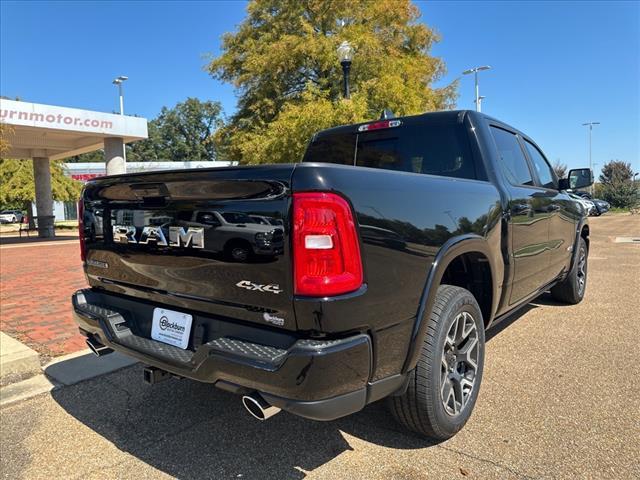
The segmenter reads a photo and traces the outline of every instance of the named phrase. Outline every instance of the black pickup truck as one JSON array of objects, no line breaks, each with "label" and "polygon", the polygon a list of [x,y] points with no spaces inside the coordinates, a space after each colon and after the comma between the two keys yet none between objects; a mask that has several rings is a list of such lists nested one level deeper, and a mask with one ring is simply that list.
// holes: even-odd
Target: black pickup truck
[{"label": "black pickup truck", "polygon": [[483,371],[485,330],[547,290],[564,303],[580,303],[586,288],[589,229],[583,209],[563,191],[592,183],[590,169],[571,170],[569,178],[558,180],[540,148],[527,135],[493,118],[471,111],[447,111],[338,127],[315,134],[301,163],[144,173],[100,178],[87,184],[79,204],[82,260],[90,287],[72,296],[75,318],[91,349],[99,355],[116,350],[145,362],[144,377],[151,384],[175,375],[209,383],[242,396],[246,409],[261,420],[282,410],[311,419],[330,420],[361,410],[368,404],[387,397],[393,415],[409,429],[440,440],[454,435],[467,422],[477,398]]}]

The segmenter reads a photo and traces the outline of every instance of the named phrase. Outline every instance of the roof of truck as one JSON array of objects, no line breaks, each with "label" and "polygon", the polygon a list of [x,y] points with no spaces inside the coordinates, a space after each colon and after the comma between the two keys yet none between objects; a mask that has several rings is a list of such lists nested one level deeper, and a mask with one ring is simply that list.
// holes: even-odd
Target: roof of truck
[{"label": "roof of truck", "polygon": [[445,110],[441,111],[429,112],[421,114],[408,116],[392,117],[385,119],[374,119],[364,122],[339,126],[323,130],[316,133],[313,137],[345,132],[351,132],[357,129],[360,125],[364,125],[384,120],[402,120],[403,122],[424,121],[442,124],[453,124],[462,122],[465,116],[469,114],[479,114],[471,110]]},{"label": "roof of truck", "polygon": [[365,125],[374,123],[385,120],[401,120],[404,124],[419,123],[427,123],[443,125],[450,124],[462,123],[466,116],[476,116],[503,126],[517,132],[528,139],[529,137],[517,129],[506,123],[500,120],[480,112],[468,110],[448,110],[431,112],[427,112],[422,114],[407,116],[374,119],[364,122],[339,126],[319,131],[314,134],[311,140],[313,142],[316,138],[331,134],[344,133],[356,133],[361,125]]}]

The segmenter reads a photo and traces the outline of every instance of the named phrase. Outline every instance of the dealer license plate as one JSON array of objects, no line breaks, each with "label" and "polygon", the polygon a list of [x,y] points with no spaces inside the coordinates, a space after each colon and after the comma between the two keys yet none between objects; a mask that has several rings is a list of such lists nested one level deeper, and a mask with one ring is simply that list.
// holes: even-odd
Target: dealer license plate
[{"label": "dealer license plate", "polygon": [[187,314],[170,310],[159,308],[155,308],[153,314],[151,337],[155,340],[184,349],[188,347],[189,340],[192,321],[192,316]]}]

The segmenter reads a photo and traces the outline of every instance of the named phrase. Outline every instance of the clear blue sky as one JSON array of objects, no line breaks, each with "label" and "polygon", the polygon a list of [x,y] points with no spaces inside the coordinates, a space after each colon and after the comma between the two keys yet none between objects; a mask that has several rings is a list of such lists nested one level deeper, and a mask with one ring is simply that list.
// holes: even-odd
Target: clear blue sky
[{"label": "clear blue sky", "polygon": [[[439,84],[445,84],[461,76],[459,72],[471,66],[489,64],[494,69],[481,75],[481,93],[487,97],[482,107],[485,112],[510,123],[534,137],[552,161],[558,158],[573,167],[588,163],[587,132],[581,123],[592,120],[602,122],[594,131],[593,157],[600,165],[611,158],[632,162],[635,169],[640,171],[640,2],[437,2],[418,2],[425,22],[441,33],[442,40],[432,51],[445,60],[449,72]],[[117,110],[116,91],[110,80],[121,73],[131,77],[125,85],[125,111],[153,119],[163,105],[171,106],[189,96],[221,101],[228,115],[234,112],[235,99],[232,87],[213,81],[203,69],[208,54],[218,54],[221,34],[234,30],[245,14],[245,2],[0,2],[0,94],[29,101],[105,111]],[[473,78],[464,76],[461,80],[458,108],[473,108]]]}]

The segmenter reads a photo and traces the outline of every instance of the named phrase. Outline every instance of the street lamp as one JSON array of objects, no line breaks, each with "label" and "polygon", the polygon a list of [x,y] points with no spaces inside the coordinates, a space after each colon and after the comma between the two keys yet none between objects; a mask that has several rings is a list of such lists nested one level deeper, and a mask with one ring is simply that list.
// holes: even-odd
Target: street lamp
[{"label": "street lamp", "polygon": [[478,71],[488,70],[492,67],[488,66],[479,66],[481,67],[476,67],[463,71],[463,75],[474,73],[475,81],[475,97],[476,111],[481,112],[481,99],[479,94]]},{"label": "street lamp", "polygon": [[128,76],[121,75],[114,79],[112,83],[118,86],[119,92],[120,114],[124,115],[123,91],[122,85],[124,81],[128,80]]},{"label": "street lamp", "polygon": [[338,56],[342,67],[343,75],[343,97],[348,100],[350,97],[349,74],[353,56],[354,50],[352,46],[347,41],[343,41],[337,50]]},{"label": "street lamp", "polygon": [[[592,130],[594,125],[598,125],[601,123],[599,122],[595,122],[591,121],[593,122],[587,122],[582,124],[582,126],[589,126],[589,167],[591,171],[593,169],[592,158]],[[593,184],[592,184],[590,188],[591,192],[592,197],[594,192]]]}]

